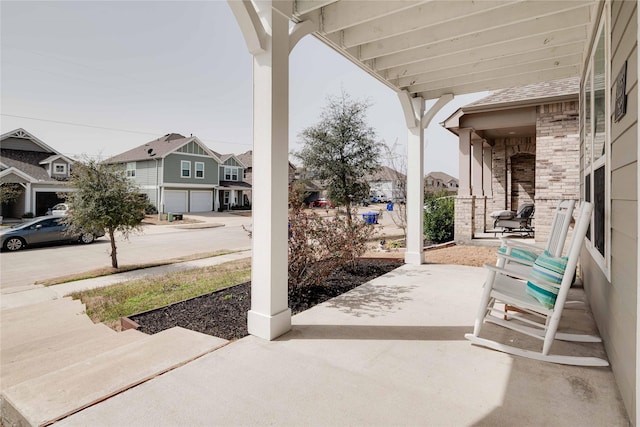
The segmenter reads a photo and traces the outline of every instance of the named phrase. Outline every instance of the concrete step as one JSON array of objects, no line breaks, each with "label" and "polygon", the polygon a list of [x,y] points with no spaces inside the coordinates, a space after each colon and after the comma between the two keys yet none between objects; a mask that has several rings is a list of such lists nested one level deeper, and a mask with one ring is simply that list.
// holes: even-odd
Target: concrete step
[{"label": "concrete step", "polygon": [[38,338],[24,342],[11,344],[3,339],[0,344],[0,366],[4,366],[5,362],[10,362],[23,357],[28,358],[43,353],[47,353],[67,346],[71,346],[79,342],[92,339],[98,337],[103,337],[110,336],[116,332],[100,322],[99,324],[95,324],[93,328],[87,328],[80,330],[75,330],[69,331],[63,330],[51,335],[42,336]]},{"label": "concrete step", "polygon": [[54,349],[45,349],[37,354],[32,354],[28,357],[24,355],[8,360],[3,357],[0,375],[0,381],[3,390],[25,381],[59,370],[103,353],[139,340],[145,339],[148,335],[133,329],[119,333],[111,330],[111,334],[98,333],[92,338],[76,341],[74,345],[58,346]]},{"label": "concrete step", "polygon": [[15,425],[38,426],[51,423],[137,385],[167,371],[180,366],[226,344],[226,340],[175,327],[91,358],[37,378],[26,381],[4,390],[2,394],[2,422],[6,425]]},{"label": "concrete step", "polygon": [[44,337],[58,334],[65,331],[93,329],[94,323],[84,314],[80,314],[66,313],[63,308],[59,313],[50,312],[42,316],[42,318],[35,320],[16,320],[2,324],[2,333],[0,337],[2,346],[9,348],[43,338]]},{"label": "concrete step", "polygon": [[0,318],[2,322],[22,319],[27,318],[36,318],[45,313],[52,311],[57,311],[61,307],[66,307],[71,313],[81,313],[85,311],[85,305],[79,300],[74,300],[69,297],[58,299],[50,300],[30,305],[0,310]]}]

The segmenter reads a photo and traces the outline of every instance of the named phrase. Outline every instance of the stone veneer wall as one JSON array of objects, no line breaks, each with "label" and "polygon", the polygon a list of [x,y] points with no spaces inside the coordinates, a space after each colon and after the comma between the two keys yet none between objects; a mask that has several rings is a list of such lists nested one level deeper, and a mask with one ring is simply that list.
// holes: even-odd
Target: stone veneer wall
[{"label": "stone veneer wall", "polygon": [[[494,140],[494,144],[492,152],[492,181],[493,197],[488,197],[487,202],[487,206],[486,225],[487,229],[492,229],[494,220],[490,216],[491,212],[499,210],[513,210],[517,211],[517,206],[512,206],[511,169],[511,165],[512,157],[521,154],[536,154],[536,140],[531,137],[521,137],[519,138],[502,138]],[[534,178],[535,172],[532,170],[530,186],[534,186]],[[535,166],[532,164],[531,169]]]},{"label": "stone veneer wall", "polygon": [[[579,199],[579,108],[577,100],[559,103],[537,106],[536,137],[512,138],[495,139],[492,153],[492,186],[493,194],[487,197],[475,196],[457,196],[455,206],[455,241],[468,241],[473,239],[475,233],[494,228],[490,213],[497,210],[517,210],[519,206],[530,201],[530,194],[522,194],[512,200],[511,175],[513,157],[522,154],[535,154],[535,170],[533,164],[520,163],[520,177],[527,181],[535,181],[535,195],[533,200],[536,208],[533,223],[536,241],[547,242],[551,222],[555,209],[559,201],[566,198]],[[526,182],[524,187],[531,186],[531,182]],[[525,173],[526,168],[530,169],[530,174]]]},{"label": "stone veneer wall", "polygon": [[459,242],[467,242],[471,240],[474,234],[473,232],[475,219],[474,220],[475,212],[475,196],[463,196],[459,195],[455,198],[454,231],[454,241]]},{"label": "stone veneer wall", "polygon": [[537,111],[536,132],[537,136],[536,163],[536,194],[535,198],[536,210],[535,214],[536,240],[540,242],[547,242],[551,221],[558,202],[562,199],[579,199],[580,172],[579,129],[579,105],[578,100],[574,101],[538,106]]}]

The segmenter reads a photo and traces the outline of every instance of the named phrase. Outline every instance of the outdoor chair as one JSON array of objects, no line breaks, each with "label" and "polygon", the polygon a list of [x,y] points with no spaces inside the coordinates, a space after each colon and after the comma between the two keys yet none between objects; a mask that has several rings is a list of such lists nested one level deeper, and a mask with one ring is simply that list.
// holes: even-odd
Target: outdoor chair
[{"label": "outdoor chair", "polygon": [[502,228],[502,234],[507,233],[519,233],[524,236],[532,237],[534,232],[532,225],[533,215],[535,211],[535,207],[534,204],[524,204],[517,212],[505,210],[492,212],[490,215],[494,220],[494,235],[497,228]]},{"label": "outdoor chair", "polygon": [[545,250],[553,256],[557,257],[561,256],[564,248],[567,234],[572,220],[572,216],[576,201],[571,199],[560,200],[557,206],[552,220],[549,237],[545,246],[541,246],[516,240],[508,236],[500,238],[502,244],[497,254],[498,258],[497,262],[497,266],[512,269],[521,273],[526,273],[533,264],[537,257]]},{"label": "outdoor chair", "polygon": [[[502,244],[497,254],[497,266],[503,268],[516,271],[521,274],[526,274],[533,265],[538,256],[545,250],[553,256],[557,257],[561,256],[564,248],[567,234],[572,220],[572,216],[576,201],[572,199],[560,200],[557,206],[552,221],[549,236],[545,247],[513,239],[508,236],[504,237],[500,237]],[[569,301],[566,305],[576,306],[581,305],[581,302],[573,301]],[[507,317],[507,312],[515,308],[505,304],[505,320]]]},{"label": "outdoor chair", "polygon": [[[571,284],[582,244],[589,226],[593,204],[583,201],[566,257],[556,257],[546,251],[539,256],[527,274],[521,274],[494,265],[484,264],[488,272],[472,335],[471,333],[464,336],[474,344],[510,354],[548,362],[571,365],[590,366],[608,366],[608,361],[595,357],[591,357],[549,354],[554,340],[581,342],[601,342],[600,337],[592,335],[558,332],[558,328]],[[532,337],[542,340],[543,344],[541,353],[479,337],[483,322],[489,322]],[[494,306],[497,300],[517,308],[519,312],[510,315],[508,321],[503,318],[503,313]]]}]

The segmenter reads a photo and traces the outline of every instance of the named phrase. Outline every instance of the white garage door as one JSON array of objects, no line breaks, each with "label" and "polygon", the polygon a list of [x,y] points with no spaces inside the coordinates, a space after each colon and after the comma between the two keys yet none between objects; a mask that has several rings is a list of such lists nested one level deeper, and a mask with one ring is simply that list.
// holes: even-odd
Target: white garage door
[{"label": "white garage door", "polygon": [[190,200],[190,212],[207,212],[212,211],[213,207],[213,191],[191,191]]},{"label": "white garage door", "polygon": [[187,196],[188,192],[185,190],[165,190],[164,194],[164,198],[165,212],[180,213],[187,212]]}]

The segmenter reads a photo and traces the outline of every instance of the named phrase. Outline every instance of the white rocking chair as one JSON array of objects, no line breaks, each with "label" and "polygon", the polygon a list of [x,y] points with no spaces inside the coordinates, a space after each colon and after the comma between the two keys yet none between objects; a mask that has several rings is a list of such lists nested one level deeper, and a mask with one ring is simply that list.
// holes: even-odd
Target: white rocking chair
[{"label": "white rocking chair", "polygon": [[[502,247],[498,254],[497,266],[512,269],[525,275],[533,264],[534,260],[533,257],[536,257],[545,250],[553,256],[557,257],[562,255],[566,239],[572,218],[573,211],[577,200],[566,199],[559,202],[554,214],[548,240],[544,247],[513,239],[509,237],[501,237]],[[519,256],[521,254],[530,256]]]},{"label": "white rocking chair", "polygon": [[[532,267],[527,274],[520,274],[500,267],[487,264],[483,265],[489,270],[475,324],[473,333],[464,336],[474,344],[510,354],[548,362],[571,365],[590,366],[608,366],[608,361],[595,357],[556,355],[549,354],[554,340],[582,342],[602,342],[599,336],[557,332],[578,259],[581,246],[588,228],[593,207],[592,203],[583,202],[573,234],[567,255],[566,266],[559,285],[532,276],[536,267]],[[538,352],[504,344],[479,336],[484,321],[496,324],[543,341],[542,351]],[[558,289],[555,305],[544,304],[527,292],[527,279],[540,286]],[[510,321],[502,318],[503,313],[494,307],[496,300],[517,308],[519,312],[510,316]]]}]

